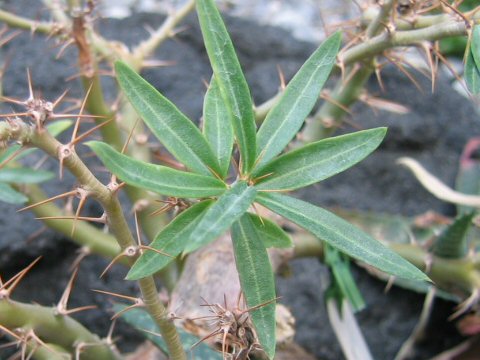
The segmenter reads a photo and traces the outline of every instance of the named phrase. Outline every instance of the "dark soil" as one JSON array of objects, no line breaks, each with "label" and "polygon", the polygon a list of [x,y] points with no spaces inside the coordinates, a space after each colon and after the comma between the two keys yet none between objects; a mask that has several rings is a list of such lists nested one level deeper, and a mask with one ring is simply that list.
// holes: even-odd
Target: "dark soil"
[{"label": "dark soil", "polygon": [[[425,92],[420,93],[404,76],[388,68],[383,75],[388,93],[382,95],[374,81],[368,86],[373,93],[403,103],[411,108],[411,113],[403,116],[382,112],[376,115],[366,106],[355,105],[352,121],[362,127],[389,126],[389,132],[386,140],[380,149],[360,164],[342,174],[309,189],[300,195],[320,205],[414,215],[433,210],[450,215],[454,210],[425,192],[409,172],[395,165],[395,160],[402,156],[413,156],[449,185],[453,183],[461,150],[467,140],[480,132],[479,120],[470,102],[453,91],[448,81],[440,76],[435,94],[431,95],[429,80],[418,78]],[[48,230],[29,242],[27,238],[42,226],[28,214],[17,214],[15,207],[0,204],[0,272],[3,278],[9,277],[37,256],[43,255],[42,261],[25,279],[15,294],[15,299],[50,305],[58,300],[69,277],[68,269],[75,257],[76,246]],[[256,103],[261,103],[276,93],[279,86],[277,64],[289,79],[316,46],[297,41],[283,31],[232,18],[226,19]],[[278,279],[278,289],[283,303],[290,307],[297,320],[297,342],[320,359],[342,359],[341,352],[328,323],[322,293],[328,275],[325,268],[315,258],[292,261],[292,277]],[[361,270],[355,270],[355,276],[369,307],[357,316],[375,359],[392,359],[415,325],[422,306],[423,296],[395,288],[384,295],[384,284],[371,278]],[[210,69],[203,47],[199,29],[194,16],[187,20],[187,30],[163,45],[158,52],[157,59],[175,61],[175,66],[145,71],[144,76],[192,119],[200,119],[204,90],[203,80],[210,78]],[[27,97],[25,67],[30,68],[35,86],[45,97],[54,99],[68,86],[73,96],[80,93],[79,81],[65,83],[65,79],[74,74],[71,64],[75,63],[75,50],[70,50],[59,60],[55,60],[56,50],[52,48],[54,42],[24,34],[1,50],[4,57],[8,54],[13,59],[4,77],[4,95],[16,97]],[[107,264],[106,260],[93,256],[83,262],[70,307],[95,304],[100,310],[82,313],[79,320],[94,331],[105,336],[110,324],[107,310],[109,303],[103,295],[92,293],[93,288],[135,294],[133,283],[123,281],[124,269],[118,268],[99,281],[98,276]],[[100,26],[105,37],[122,40],[131,45],[146,37],[145,25],[158,26],[162,17],[149,14],[139,14],[124,20],[101,20]],[[426,343],[418,351],[418,359],[427,358],[459,341],[459,337],[445,319],[455,305],[440,301],[436,305],[435,327]],[[115,332],[122,337],[118,344],[125,350],[133,348],[140,340],[121,323]],[[31,1],[7,1],[8,9],[17,9],[17,13],[35,18],[38,12],[31,9]],[[46,183],[46,190],[52,195],[71,188],[74,179],[67,176],[66,181]],[[56,171],[57,163],[51,162],[45,166]],[[113,81],[106,81],[104,86],[113,88]],[[92,205],[89,211],[98,212],[98,206]],[[347,126],[343,131],[353,130]]]}]

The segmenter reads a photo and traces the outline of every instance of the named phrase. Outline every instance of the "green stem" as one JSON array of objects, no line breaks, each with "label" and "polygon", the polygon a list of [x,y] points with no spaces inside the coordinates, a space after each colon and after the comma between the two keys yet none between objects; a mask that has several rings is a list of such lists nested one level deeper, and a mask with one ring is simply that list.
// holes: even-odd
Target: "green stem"
[{"label": "green stem", "polygon": [[68,316],[62,315],[58,315],[55,308],[20,303],[9,299],[0,299],[0,324],[10,329],[14,329],[21,328],[27,331],[32,330],[43,342],[56,344],[74,355],[76,348],[82,344],[88,345],[83,348],[82,355],[82,359],[89,360],[97,360],[118,359],[121,357],[112,350],[110,346],[101,340],[98,336],[93,334],[75,320]]},{"label": "green stem", "polygon": [[158,29],[146,40],[140,43],[132,52],[132,62],[131,64],[137,71],[141,69],[142,63],[144,59],[152,54],[159,45],[167,39],[171,37],[175,26],[189,14],[193,9],[195,5],[195,0],[188,0],[183,6],[170,15]]},{"label": "green stem", "polygon": [[[64,158],[63,164],[76,178],[82,188],[87,191],[90,197],[98,200],[104,209],[111,230],[123,252],[130,247],[136,248],[136,243],[131,233],[125,218],[115,190],[103,185],[90,171],[77,155],[72,148],[69,155]],[[158,292],[153,278],[151,276],[138,281],[145,305],[159,327],[162,335],[166,343],[172,359],[177,360],[186,360],[186,355],[181,344],[178,333],[173,323],[167,316],[167,310],[161,302],[158,296]],[[60,150],[65,147],[46,131],[36,131],[32,134],[31,128],[27,127],[32,145],[41,149],[54,158],[58,158]],[[138,256],[138,251],[135,256],[128,257],[130,264],[134,262]]]},{"label": "green stem", "polygon": [[54,33],[62,29],[62,25],[55,23],[39,22],[28,19],[8,12],[0,9],[0,21],[6,24],[11,27],[27,30],[33,32],[35,31],[46,34]]}]

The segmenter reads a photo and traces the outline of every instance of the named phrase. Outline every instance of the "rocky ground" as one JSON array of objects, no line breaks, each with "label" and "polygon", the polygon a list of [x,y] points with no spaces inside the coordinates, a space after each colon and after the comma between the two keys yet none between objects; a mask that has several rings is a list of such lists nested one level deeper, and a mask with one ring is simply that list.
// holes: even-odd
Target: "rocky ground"
[{"label": "rocky ground", "polygon": [[[412,110],[407,116],[381,112],[377,114],[363,104],[355,106],[351,122],[362,128],[387,125],[389,129],[388,137],[380,149],[358,166],[299,194],[322,206],[335,206],[409,215],[416,215],[432,209],[450,215],[453,209],[437,200],[421,188],[409,173],[395,164],[396,158],[407,155],[414,157],[447,183],[453,184],[460,151],[467,140],[480,133],[479,120],[470,102],[453,91],[445,78],[439,78],[436,92],[431,95],[429,81],[418,77],[424,91],[420,92],[404,77],[392,69],[386,69],[384,76],[387,92],[382,94],[373,80],[369,85],[370,92],[404,103]],[[0,272],[3,278],[7,278],[38,255],[43,255],[43,260],[25,280],[16,294],[16,299],[50,305],[58,299],[69,277],[67,269],[75,257],[75,247],[66,240],[50,231],[43,233],[32,241],[25,240],[41,226],[27,214],[17,214],[14,207],[0,204]],[[243,19],[227,17],[227,22],[256,102],[261,103],[275,94],[278,88],[277,64],[289,79],[314,48],[316,44],[300,41],[281,29],[261,26]],[[339,359],[343,357],[327,321],[322,291],[326,270],[315,258],[292,261],[292,276],[278,279],[280,301],[290,307],[297,320],[296,341],[319,359]],[[422,306],[423,296],[398,289],[383,294],[384,284],[371,278],[362,270],[355,270],[355,276],[369,306],[357,316],[375,359],[392,359],[415,325]],[[144,76],[194,120],[200,118],[204,89],[203,80],[211,76],[195,17],[187,19],[188,30],[164,44],[157,53],[157,58],[175,61],[176,66],[145,71]],[[69,63],[75,62],[73,50],[57,61],[50,42],[24,34],[2,50],[3,54],[9,53],[14,58],[5,75],[4,86],[5,95],[22,97],[26,96],[25,67],[31,68],[34,83],[46,97],[56,98],[67,86],[79,94],[79,82],[64,83],[64,79],[73,74]],[[92,288],[131,293],[135,291],[134,286],[122,280],[125,271],[119,267],[100,280],[98,276],[106,265],[105,260],[92,256],[83,262],[70,306],[97,304],[100,310],[82,313],[79,319],[91,329],[104,335],[109,325],[108,304],[103,295],[91,293]],[[454,329],[445,320],[455,304],[439,301],[436,306],[436,315],[427,341],[418,351],[416,359],[425,359],[459,341]],[[144,26],[160,24],[160,15],[142,13],[120,20],[101,20],[101,28],[105,36],[133,44],[147,35]],[[139,340],[126,326],[120,324],[116,332],[124,349],[132,349]],[[71,186],[73,180],[67,176],[66,181],[47,183],[47,192],[54,194]],[[29,16],[27,0],[7,2],[9,7]],[[56,172],[57,165],[52,162],[45,165]],[[98,206],[91,204],[89,211],[98,212]],[[352,130],[348,125],[343,131]]]}]

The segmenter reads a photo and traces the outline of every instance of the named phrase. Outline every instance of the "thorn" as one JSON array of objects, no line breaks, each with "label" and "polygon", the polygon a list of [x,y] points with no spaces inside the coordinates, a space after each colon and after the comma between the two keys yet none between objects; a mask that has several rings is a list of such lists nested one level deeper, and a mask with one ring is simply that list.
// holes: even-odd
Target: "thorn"
[{"label": "thorn", "polygon": [[17,156],[21,153],[28,149],[26,148],[28,147],[21,147],[21,148],[12,153],[11,155],[7,157],[4,161],[0,163],[0,169],[2,168],[15,158]]},{"label": "thorn", "polygon": [[93,86],[93,82],[91,82],[83,100],[80,108],[79,113],[76,120],[72,134],[71,142],[69,143],[74,143],[74,141],[77,135],[78,130],[80,123],[81,117],[83,114],[87,100]]},{"label": "thorn", "polygon": [[88,130],[84,133],[81,135],[80,135],[74,140],[69,144],[74,145],[75,145],[102,127],[108,124],[113,121],[113,118],[99,124],[92,128]]},{"label": "thorn", "polygon": [[259,182],[259,181],[269,177],[275,174],[273,173],[275,172],[272,172],[268,173],[258,177],[251,180],[252,184],[255,184]]},{"label": "thorn", "polygon": [[[252,207],[253,207],[256,214],[259,218],[262,225],[262,226],[266,226],[265,225],[263,218],[260,214],[258,209],[255,203],[252,203]],[[226,302],[226,299],[225,300]]]},{"label": "thorn", "polygon": [[67,94],[69,90],[70,89],[66,89],[54,102],[52,105],[52,110],[55,109],[55,108],[64,98]]},{"label": "thorn", "polygon": [[77,193],[77,189],[58,195],[54,196],[50,198],[25,207],[21,209],[17,210],[17,212],[20,212],[32,209],[32,208],[54,201],[58,199],[64,198],[70,196],[76,195]]},{"label": "thorn", "polygon": [[90,248],[87,246],[83,246],[75,252],[79,254],[77,256],[72,263],[71,267],[70,265],[69,271],[73,271],[75,268],[79,267],[80,263],[88,256],[92,253]]},{"label": "thorn", "polygon": [[70,295],[73,288],[74,283],[78,274],[79,267],[76,267],[73,272],[61,297],[56,307],[56,313],[60,315],[67,315],[78,312],[91,309],[97,308],[96,305],[85,306],[72,309],[68,310],[67,308]]},{"label": "thorn", "polygon": [[140,119],[139,117],[138,117],[135,122],[130,131],[125,143],[124,144],[122,148],[121,152],[123,155],[128,147],[130,141],[132,137],[134,130],[136,127]]},{"label": "thorn", "polygon": [[384,55],[386,59],[400,70],[414,85],[421,93],[425,93],[424,92],[420,85],[417,81],[405,68],[397,59],[391,58],[386,55]]},{"label": "thorn", "polygon": [[319,97],[329,102],[338,107],[350,115],[352,115],[352,113],[350,109],[346,106],[342,104],[329,95],[326,91],[322,91],[322,92]]},{"label": "thorn", "polygon": [[92,291],[103,294],[109,295],[123,299],[133,302],[133,304],[129,306],[128,306],[115,314],[111,317],[111,320],[114,320],[126,312],[130,310],[138,307],[142,307],[145,305],[142,299],[125,295],[115,293],[101,290],[92,289]]},{"label": "thorn", "polygon": [[60,59],[63,54],[64,54],[68,47],[69,47],[75,43],[75,40],[72,38],[65,42],[60,48],[60,49],[55,58],[56,60]]},{"label": "thorn", "polygon": [[38,220],[77,220],[88,221],[98,223],[106,224],[106,216],[102,215],[101,217],[85,217],[77,216],[79,217],[71,216],[54,216],[38,217],[34,219]]},{"label": "thorn", "polygon": [[11,295],[14,290],[27,273],[31,270],[42,257],[40,256],[37,258],[25,268],[19,272],[9,280],[1,285],[0,288],[0,299],[8,299]]},{"label": "thorn", "polygon": [[73,238],[75,231],[77,220],[79,217],[88,196],[88,192],[82,188],[78,188],[77,191],[77,196],[79,196],[79,202],[72,225],[71,235],[69,235]]},{"label": "thorn", "polygon": [[143,245],[142,244],[141,238],[139,225],[138,220],[137,211],[134,211],[135,228],[136,230],[137,243],[139,247]]},{"label": "thorn", "polygon": [[104,270],[98,278],[102,278],[115,263],[121,258],[125,256],[128,257],[132,257],[137,255],[138,253],[138,247],[134,246],[130,246],[126,248],[120,253],[114,257]]}]

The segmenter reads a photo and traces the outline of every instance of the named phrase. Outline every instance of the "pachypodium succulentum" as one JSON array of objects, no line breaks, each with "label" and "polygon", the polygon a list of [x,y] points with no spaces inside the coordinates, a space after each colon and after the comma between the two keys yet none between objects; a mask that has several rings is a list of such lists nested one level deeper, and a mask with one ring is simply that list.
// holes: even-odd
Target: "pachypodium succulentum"
[{"label": "pachypodium succulentum", "polygon": [[[173,256],[189,253],[211,242],[230,229],[238,274],[247,305],[251,308],[263,304],[250,313],[260,343],[269,357],[273,358],[275,350],[275,296],[274,277],[265,247],[284,247],[289,245],[288,237],[278,225],[266,219],[260,219],[251,209],[257,203],[306,229],[323,241],[350,256],[395,276],[419,280],[428,280],[427,276],[415,267],[352,225],[326,210],[296,198],[285,195],[285,192],[308,186],[339,173],[360,161],[377,148],[385,136],[386,128],[370,129],[315,142],[285,153],[281,154],[299,130],[312,109],[334,65],[341,40],[341,33],[336,33],[327,39],[311,56],[292,79],[257,131],[250,92],[231,41],[213,0],[198,0],[196,6],[206,48],[213,70],[213,75],[205,98],[202,131],[167,99],[124,63],[116,63],[116,74],[122,90],[151,131],[172,155],[186,167],[185,171],[135,160],[118,152],[105,143],[93,142],[88,143],[110,171],[128,184],[150,190],[166,196],[181,198],[190,206],[174,218],[157,236],[150,246]],[[173,259],[154,252],[145,252],[137,261],[128,274],[128,279],[137,279],[153,274],[167,265]],[[235,148],[239,153],[236,169],[231,169],[230,164]]]}]

